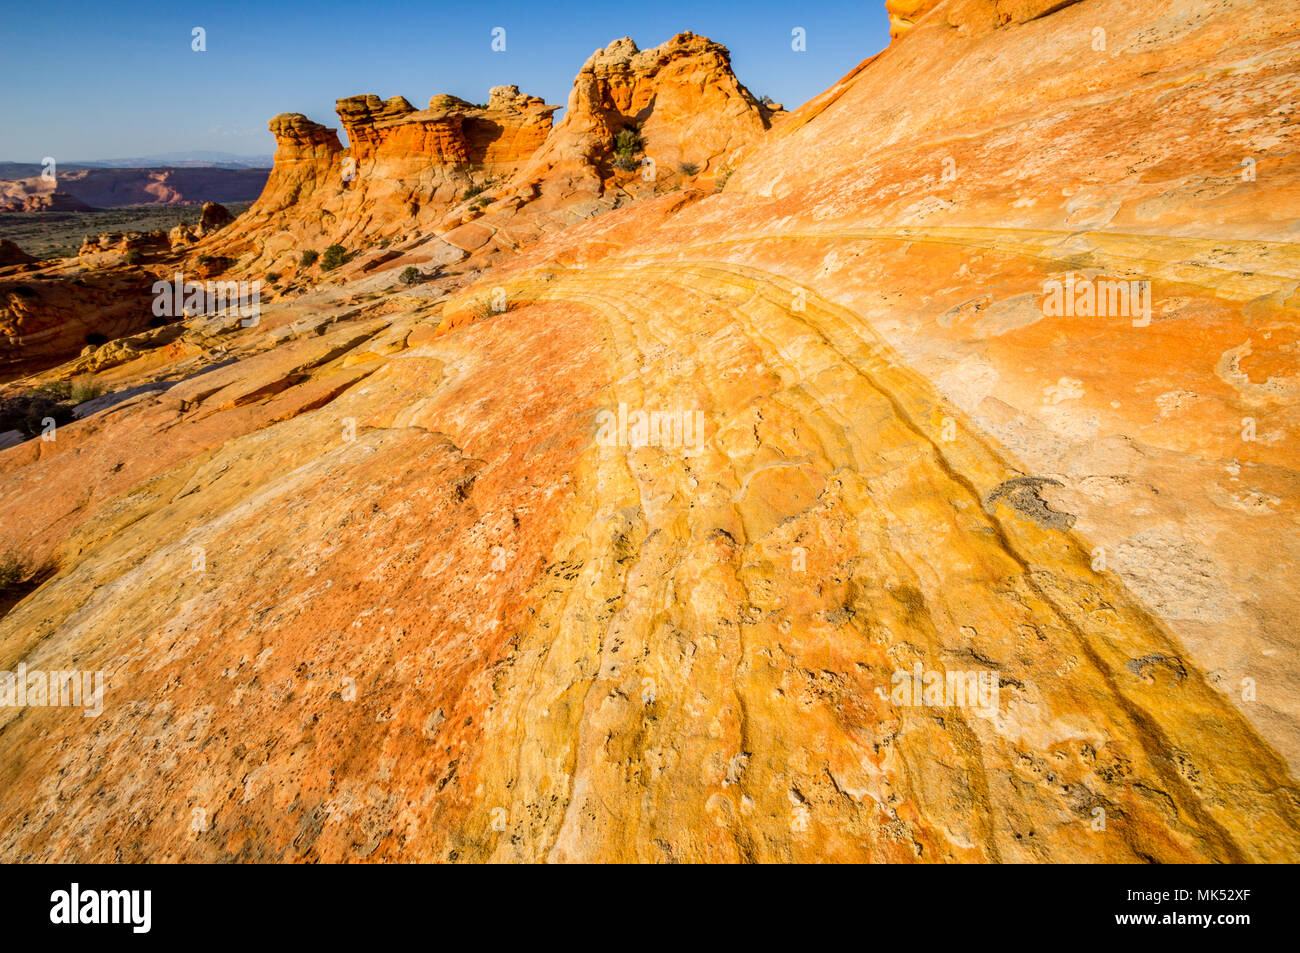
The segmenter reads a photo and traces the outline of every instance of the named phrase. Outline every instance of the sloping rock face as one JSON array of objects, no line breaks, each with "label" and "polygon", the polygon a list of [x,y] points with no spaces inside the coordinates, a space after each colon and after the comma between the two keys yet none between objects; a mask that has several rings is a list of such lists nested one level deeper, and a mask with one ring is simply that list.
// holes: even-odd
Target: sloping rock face
[{"label": "sloping rock face", "polygon": [[884,0],[889,15],[891,40],[896,40],[907,33],[930,11],[943,6],[947,24],[958,29],[966,36],[1001,26],[1024,23],[1063,9],[1080,0],[959,0],[945,4],[938,0]]},{"label": "sloping rock face", "polygon": [[[949,2],[761,139],[719,192],[683,188],[554,232],[488,271],[399,286],[400,257],[340,285],[269,305],[254,327],[191,320],[97,370],[105,402],[57,435],[0,451],[0,538],[30,563],[58,570],[0,620],[0,668],[105,671],[104,708],[0,708],[0,856],[7,860],[1294,861],[1300,858],[1300,695],[1295,688],[1300,476],[1296,455],[1300,173],[1289,105],[1300,95],[1300,30],[1285,8],[1258,0],[1177,0],[1155,13],[1118,0],[1092,0],[1000,25],[987,2]],[[1119,314],[1106,281],[1138,282]]]},{"label": "sloping rock face", "polygon": [[340,148],[336,133],[297,114],[277,117],[270,123],[277,140],[276,164],[264,194],[234,228],[204,248],[238,256],[252,251],[259,266],[291,269],[299,252],[338,243],[352,246],[408,234],[437,220],[475,184],[502,178],[516,170],[548,136],[555,107],[519,92],[517,86],[494,87],[486,107],[443,95],[434,96],[426,110],[417,110],[401,96],[384,101],[371,94],[339,100],[336,108],[350,147]]}]

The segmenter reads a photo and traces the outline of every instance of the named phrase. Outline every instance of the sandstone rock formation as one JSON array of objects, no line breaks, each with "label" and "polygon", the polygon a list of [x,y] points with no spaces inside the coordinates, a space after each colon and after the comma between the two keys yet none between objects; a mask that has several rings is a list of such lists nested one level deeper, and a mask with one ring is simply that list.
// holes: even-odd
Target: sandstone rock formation
[{"label": "sandstone rock formation", "polygon": [[30,263],[36,260],[33,256],[27,254],[15,242],[5,239],[0,239],[0,267],[5,267]]},{"label": "sandstone rock formation", "polygon": [[168,249],[181,247],[192,243],[223,228],[236,219],[223,205],[209,202],[203,205],[198,222],[194,225],[178,224],[168,234]]},{"label": "sandstone rock formation", "polygon": [[[869,61],[755,141],[722,189],[686,187],[531,236],[507,255],[504,193],[477,219],[498,249],[407,287],[395,271],[456,234],[419,234],[376,267],[268,304],[254,325],[210,317],[143,332],[92,367],[106,393],[56,436],[0,450],[0,540],[30,564],[58,569],[0,619],[0,668],[104,670],[104,710],[0,707],[0,858],[11,861],[1288,861],[1300,860],[1300,692],[1296,688],[1300,545],[1299,178],[1291,104],[1300,98],[1300,27],[1284,6],[1256,0],[1175,0],[1156,11],[1116,0],[1045,6],[945,0]],[[272,177],[285,191],[334,190],[329,130],[292,121],[304,133]],[[514,210],[541,222],[547,183],[606,199],[610,181],[556,160]],[[997,676],[991,697],[899,695],[913,673]],[[380,157],[384,129],[409,115],[391,101],[367,108]],[[608,119],[642,115],[632,99],[610,101]],[[88,373],[91,354],[40,379]],[[654,440],[633,418],[655,412]]]},{"label": "sandstone rock formation", "polygon": [[112,338],[146,329],[153,315],[151,309],[153,275],[135,268],[111,267],[74,277],[66,272],[59,277],[47,271],[0,278],[0,382],[46,368],[76,355],[85,346],[88,334]]},{"label": "sandstone rock formation", "polygon": [[642,143],[642,154],[655,163],[655,178],[671,178],[686,162],[705,172],[715,163],[725,163],[754,142],[770,125],[770,112],[734,77],[727,49],[707,38],[684,32],[654,48],[640,52],[632,39],[624,37],[593,53],[576,77],[564,121],[521,180],[527,182],[535,170],[580,161],[606,175],[614,154],[614,139],[619,130],[634,129]]},{"label": "sandstone rock formation", "polygon": [[155,252],[169,249],[171,233],[156,230],[148,232],[118,232],[104,233],[97,236],[87,236],[78,252],[78,258],[106,253],[124,253],[132,251],[143,251]]},{"label": "sandstone rock formation", "polygon": [[[430,230],[441,240],[424,248],[431,260],[444,263],[472,255],[484,260],[527,244],[550,231],[689,182],[711,187],[783,113],[758,101],[733,75],[727,49],[705,38],[685,32],[652,49],[640,52],[630,37],[617,40],[592,55],[577,76],[563,121],[551,132],[551,114],[557,109],[510,86],[495,87],[485,108],[447,96],[434,96],[427,110],[416,111],[402,96],[384,101],[373,95],[340,100],[337,111],[351,146],[335,149],[333,133],[298,116],[278,131],[282,116],[271,124],[283,144],[264,195],[239,224],[204,249],[243,258],[247,267],[291,270],[300,251],[337,243],[353,247],[377,240],[405,240]],[[306,183],[301,183],[300,139],[305,128],[313,153]],[[626,130],[638,143],[617,161],[615,137]]]},{"label": "sandstone rock formation", "polygon": [[[726,48],[704,37],[684,32],[651,49],[640,52],[632,38],[621,38],[594,52],[577,75],[564,118],[546,142],[516,176],[487,192],[488,207],[483,215],[445,222],[441,238],[466,253],[512,250],[552,231],[639,199],[678,188],[700,176],[702,184],[710,188],[770,126],[777,111],[759,102],[734,76]],[[622,132],[639,143],[617,161],[616,138]]]},{"label": "sandstone rock formation", "polygon": [[344,150],[335,132],[294,113],[270,121],[278,143],[274,168],[264,193],[237,225],[207,247],[238,256],[251,253],[259,265],[290,270],[299,252],[338,243],[353,245],[407,235],[438,220],[470,188],[510,175],[546,139],[555,107],[520,93],[516,86],[494,87],[487,105],[481,107],[447,95],[434,96],[426,110],[417,110],[400,96],[384,101],[373,95],[338,100],[337,111],[350,145]]}]

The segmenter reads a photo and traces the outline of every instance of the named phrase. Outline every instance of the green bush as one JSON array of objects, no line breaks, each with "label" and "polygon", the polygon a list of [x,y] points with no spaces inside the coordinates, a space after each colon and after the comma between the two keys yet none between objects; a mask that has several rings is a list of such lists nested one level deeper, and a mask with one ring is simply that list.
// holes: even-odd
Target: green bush
[{"label": "green bush", "polygon": [[413,266],[408,266],[399,274],[399,279],[402,284],[410,286],[419,282],[422,276],[419,270]]},{"label": "green bush", "polygon": [[0,593],[6,592],[27,579],[30,574],[29,568],[21,558],[12,553],[0,554]]},{"label": "green bush", "polygon": [[346,261],[345,251],[341,245],[335,244],[326,248],[321,259],[321,271],[330,271],[342,265]]},{"label": "green bush", "polygon": [[56,401],[66,401],[71,396],[72,385],[70,381],[64,380],[56,380],[43,383],[35,387],[35,392]]},{"label": "green bush", "polygon": [[700,167],[697,163],[687,162],[680,165],[680,172],[685,176],[693,176],[699,173]]},{"label": "green bush", "polygon": [[463,200],[469,200],[479,195],[485,190],[485,186],[475,185],[465,190],[462,195]]},{"label": "green bush", "polygon": [[642,144],[637,131],[633,129],[624,129],[616,134],[614,141],[614,151],[617,156],[632,156],[641,150]]},{"label": "green bush", "polygon": [[300,267],[304,268],[308,268],[315,264],[319,257],[319,252],[309,249],[302,252],[299,263]]},{"label": "green bush", "polygon": [[633,171],[637,169],[639,165],[638,161],[632,156],[616,155],[612,163],[615,168],[624,171]]},{"label": "green bush", "polygon": [[103,394],[103,388],[95,382],[91,375],[84,375],[72,380],[69,397],[73,404],[79,404],[97,398]]},{"label": "green bush", "polygon": [[74,418],[72,407],[45,390],[37,389],[0,398],[0,431],[17,430],[29,439],[43,433],[46,419],[53,419],[58,427],[72,422]]}]

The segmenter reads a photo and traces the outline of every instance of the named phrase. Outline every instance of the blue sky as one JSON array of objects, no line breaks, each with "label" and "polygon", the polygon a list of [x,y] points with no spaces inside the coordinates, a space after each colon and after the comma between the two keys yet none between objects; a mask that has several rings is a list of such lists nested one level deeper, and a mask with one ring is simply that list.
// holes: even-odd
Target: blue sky
[{"label": "blue sky", "polygon": [[[274,151],[266,120],[279,112],[298,112],[335,126],[334,100],[354,94],[402,95],[421,108],[436,91],[483,103],[492,85],[512,83],[555,104],[565,105],[576,72],[593,50],[627,34],[644,50],[686,29],[728,45],[738,77],[753,91],[794,107],[816,94],[889,42],[884,0],[732,3],[672,0],[418,3],[311,2],[64,2],[35,0],[29,3],[8,2],[0,24],[0,160],[38,162],[47,154],[65,162],[197,150],[217,150],[246,155]],[[506,52],[491,51],[491,30],[498,25],[506,30]],[[797,26],[806,30],[806,52],[791,50],[791,31]],[[191,50],[193,27],[206,29],[206,53]]]}]

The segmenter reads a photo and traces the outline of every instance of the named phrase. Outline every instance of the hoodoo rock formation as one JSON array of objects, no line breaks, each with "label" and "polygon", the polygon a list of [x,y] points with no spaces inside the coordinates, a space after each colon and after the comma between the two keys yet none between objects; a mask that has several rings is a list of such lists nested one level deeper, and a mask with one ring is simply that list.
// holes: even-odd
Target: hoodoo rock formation
[{"label": "hoodoo rock formation", "polygon": [[[487,253],[499,249],[512,250],[548,232],[641,199],[699,181],[711,188],[765,132],[778,114],[756,99],[734,76],[726,48],[704,37],[685,32],[643,52],[626,36],[593,53],[575,79],[565,116],[547,141],[517,175],[486,193],[487,211],[458,228],[453,220],[443,239],[465,252]],[[619,134],[628,137],[620,152]]]},{"label": "hoodoo rock formation", "polygon": [[546,233],[639,199],[698,181],[711,187],[782,114],[758,101],[734,76],[726,47],[685,32],[643,52],[627,37],[595,52],[577,75],[563,122],[551,130],[551,114],[557,109],[510,86],[493,88],[487,106],[476,106],[450,96],[434,96],[426,110],[417,110],[401,96],[384,101],[372,95],[339,100],[337,110],[350,147],[342,149],[334,132],[295,114],[271,121],[277,140],[276,165],[262,197],[238,223],[204,251],[244,258],[244,265],[290,270],[296,252],[335,243],[355,246],[381,239],[403,241],[430,231],[444,240],[424,249],[430,261],[447,262],[473,254],[484,260],[501,251],[513,251]]},{"label": "hoodoo rock formation", "polygon": [[194,225],[178,224],[168,234],[169,248],[178,248],[196,241],[230,224],[235,218],[223,205],[209,202],[203,205],[198,222]]},{"label": "hoodoo rock formation", "polygon": [[489,102],[481,107],[447,95],[434,96],[426,110],[417,110],[401,96],[384,101],[371,94],[339,100],[336,109],[350,146],[341,148],[336,132],[294,113],[275,117],[270,124],[277,141],[276,162],[262,197],[217,243],[224,254],[239,255],[251,252],[259,265],[288,269],[298,251],[338,243],[356,244],[411,235],[439,220],[469,189],[511,175],[542,144],[551,128],[551,114],[557,109],[508,85],[491,89]]},{"label": "hoodoo rock formation", "polygon": [[[0,542],[44,581],[0,618],[0,669],[103,671],[108,681],[98,718],[72,707],[0,707],[0,860],[15,861],[501,861],[1294,862],[1300,858],[1300,453],[1300,163],[1293,104],[1300,99],[1300,25],[1287,5],[1258,0],[889,3],[911,26],[830,89],[773,126],[741,87],[698,88],[726,62],[699,37],[640,53],[620,41],[584,66],[566,118],[527,160],[528,134],[505,152],[521,169],[428,229],[425,210],[445,202],[448,161],[416,175],[413,149],[462,158],[451,126],[485,114],[444,102],[420,116],[401,101],[345,100],[359,178],[342,183],[338,139],[301,116],[279,117],[277,165],[255,215],[235,220],[247,267],[333,236],[412,231],[389,249],[365,250],[326,282],[268,301],[255,323],[205,316],[154,328],[23,383],[28,387],[92,371],[103,392],[56,434],[0,450]],[[735,170],[703,187],[687,172],[640,193],[609,140],[636,125],[634,160]],[[450,246],[466,256],[444,273],[427,270]],[[383,215],[349,205],[364,192]]]},{"label": "hoodoo rock formation", "polygon": [[624,37],[593,53],[576,78],[566,114],[552,138],[511,188],[537,186],[542,192],[557,191],[556,178],[573,190],[602,194],[615,158],[617,133],[628,130],[639,140],[633,182],[680,185],[683,166],[695,169],[686,176],[717,171],[717,166],[733,162],[769,128],[772,114],[734,77],[727,48],[698,35],[683,33],[654,48],[640,52],[632,39]]}]

